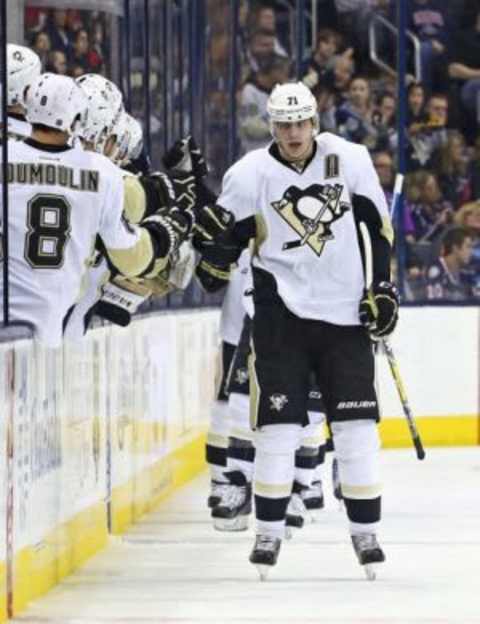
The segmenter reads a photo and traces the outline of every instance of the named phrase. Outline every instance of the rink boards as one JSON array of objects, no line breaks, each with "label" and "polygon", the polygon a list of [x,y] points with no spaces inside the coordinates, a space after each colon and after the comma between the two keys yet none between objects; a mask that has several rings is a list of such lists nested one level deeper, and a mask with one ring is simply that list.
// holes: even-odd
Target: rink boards
[{"label": "rink boards", "polygon": [[[28,602],[46,591],[107,543],[110,534],[119,533],[205,466],[203,444],[213,390],[217,344],[218,310],[171,313],[137,319],[129,328],[104,327],[93,330],[82,344],[48,352],[26,338],[0,344],[0,399],[5,415],[0,421],[0,504],[0,615],[18,613]],[[474,308],[403,308],[398,334],[392,340],[413,410],[426,445],[471,445],[479,443],[479,311]],[[378,356],[377,380],[384,419],[381,426],[384,447],[409,445],[408,432],[385,359]]]},{"label": "rink boards", "polygon": [[110,533],[120,533],[175,488],[199,472],[204,467],[204,441],[209,408],[213,395],[217,345],[218,311],[186,312],[137,319],[127,330],[114,327],[97,328],[80,344],[57,350],[45,350],[27,338],[0,345],[1,405],[5,407],[4,418],[0,419],[0,502],[0,617],[17,613],[31,600],[45,592],[106,544]]}]

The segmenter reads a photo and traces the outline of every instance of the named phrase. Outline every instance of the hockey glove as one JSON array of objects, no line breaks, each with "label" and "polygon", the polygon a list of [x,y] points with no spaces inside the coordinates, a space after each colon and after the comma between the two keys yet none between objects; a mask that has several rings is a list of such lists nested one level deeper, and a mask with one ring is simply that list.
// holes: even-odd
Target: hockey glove
[{"label": "hockey glove", "polygon": [[214,293],[227,285],[230,279],[230,265],[215,265],[202,258],[196,268],[195,273],[205,291],[209,293]]},{"label": "hockey glove", "polygon": [[365,291],[359,305],[359,316],[360,322],[369,332],[372,338],[375,340],[387,337],[392,333],[398,320],[398,311],[399,305],[398,292],[395,286],[391,282],[383,281],[372,284],[371,292]]},{"label": "hockey glove", "polygon": [[156,244],[156,257],[165,257],[177,251],[183,241],[187,239],[191,232],[194,224],[194,219],[193,214],[183,212],[177,209],[171,209],[168,213],[164,211],[160,211],[142,221],[141,225],[149,231],[152,238]]},{"label": "hockey glove", "polygon": [[211,244],[221,240],[225,240],[231,232],[235,224],[235,219],[233,214],[229,211],[216,204],[208,204],[197,208],[196,213],[196,222],[194,228],[193,244],[196,249],[201,252],[203,247],[206,243]]},{"label": "hockey glove", "polygon": [[192,136],[187,136],[186,138],[178,141],[167,151],[163,158],[163,163],[168,170],[174,172],[179,171],[193,174],[198,181],[208,175],[208,168],[202,153],[196,144]]},{"label": "hockey glove", "polygon": [[136,312],[138,308],[149,296],[149,291],[140,287],[135,292],[111,280],[103,286],[101,299],[97,302],[93,309],[93,313],[115,324],[125,327],[130,323],[132,314]]},{"label": "hockey glove", "polygon": [[193,221],[194,207],[197,201],[196,181],[193,175],[181,172],[177,172],[174,176],[168,175],[162,172],[155,172],[145,176],[141,177],[140,180],[146,194],[147,215],[151,215],[156,213],[160,210],[169,210],[172,208],[177,208],[189,215]]}]

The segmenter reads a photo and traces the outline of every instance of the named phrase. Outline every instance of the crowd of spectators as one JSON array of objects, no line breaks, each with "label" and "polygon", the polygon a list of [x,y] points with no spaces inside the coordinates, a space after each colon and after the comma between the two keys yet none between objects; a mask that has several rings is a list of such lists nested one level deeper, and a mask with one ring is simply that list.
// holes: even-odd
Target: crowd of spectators
[{"label": "crowd of spectators", "polygon": [[76,77],[86,73],[99,73],[105,76],[108,70],[106,63],[108,56],[108,38],[106,34],[106,19],[105,14],[99,11],[86,11],[70,9],[66,10],[49,8],[29,7],[25,11],[25,21],[26,41],[39,56],[42,62],[42,71],[49,71],[60,74],[65,74]]},{"label": "crowd of spectators", "polygon": [[[464,206],[470,206],[472,216],[480,213],[480,144],[477,139],[480,114],[480,3],[476,0],[457,0],[447,3],[440,0],[408,0],[408,28],[418,39],[421,49],[419,76],[415,74],[412,58],[408,64],[408,121],[405,135],[407,146],[407,172],[404,189],[406,198],[402,223],[406,262],[405,297],[411,300],[436,299],[458,300],[480,297],[480,230],[471,224],[480,217],[461,218]],[[391,70],[381,69],[371,61],[369,51],[368,26],[376,13],[396,24],[394,0],[321,0],[318,4],[317,36],[308,58],[304,59],[301,78],[312,90],[317,99],[322,130],[336,133],[369,149],[388,200],[392,199],[397,162],[398,135],[396,125],[397,89],[394,59],[396,42],[394,35],[379,37],[383,58],[392,59]],[[238,125],[241,151],[245,152],[267,144],[271,137],[265,108],[268,94],[275,83],[295,79],[294,48],[291,35],[294,25],[284,11],[284,3],[266,0],[244,0],[241,8],[239,43],[241,66],[238,94]]]},{"label": "crowd of spectators", "polygon": [[[421,67],[416,71],[408,49],[406,153],[405,206],[401,225],[404,233],[406,268],[405,296],[410,299],[441,298],[466,299],[480,296],[480,228],[475,226],[480,204],[480,142],[477,138],[480,115],[480,0],[408,0],[408,29],[419,39]],[[378,31],[382,57],[390,61],[391,69],[386,71],[373,63],[369,53],[368,27],[377,14],[395,23],[396,0],[317,0],[316,40],[311,42],[311,54],[303,60],[301,79],[312,89],[318,103],[321,128],[368,147],[389,202],[392,198],[397,162],[398,135],[396,125],[397,96],[394,35]],[[239,61],[237,97],[238,154],[267,144],[271,138],[265,105],[274,84],[296,79],[294,11],[287,9],[288,3],[278,0],[240,0],[238,31],[235,35]],[[27,38],[42,60],[44,70],[77,76],[87,72],[108,73],[109,43],[104,13],[92,11],[28,8],[25,17]],[[226,0],[206,0],[205,115],[207,130],[207,154],[218,182],[228,161],[228,124],[232,34],[229,30],[231,3]],[[452,250],[465,249],[459,267],[453,267]],[[450,230],[464,232],[466,244],[460,235],[448,239]],[[463,207],[470,206],[467,219]]]}]

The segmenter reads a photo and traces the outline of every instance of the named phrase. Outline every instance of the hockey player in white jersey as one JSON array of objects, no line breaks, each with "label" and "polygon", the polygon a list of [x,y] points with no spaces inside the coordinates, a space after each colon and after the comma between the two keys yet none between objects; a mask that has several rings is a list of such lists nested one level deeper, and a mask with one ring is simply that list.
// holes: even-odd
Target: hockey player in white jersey
[{"label": "hockey player in white jersey", "polygon": [[[145,300],[153,294],[163,296],[175,288],[185,288],[193,274],[194,264],[194,254],[189,243],[185,239],[155,276],[130,279],[119,273],[112,267],[102,249],[96,249],[95,261],[89,269],[85,293],[70,313],[65,329],[65,337],[70,340],[78,340],[83,337],[94,314],[123,326],[128,325],[132,315]],[[138,124],[124,111],[122,97],[117,87],[110,81],[96,74],[87,74],[76,80],[88,100],[88,116],[79,133],[85,150],[102,153],[115,163],[125,165],[129,148],[131,158],[137,157],[142,137]],[[169,208],[190,211],[195,203],[194,177],[186,175],[171,177],[161,174],[137,176],[120,169],[124,187],[124,215],[130,223],[139,224],[162,204],[167,212]]]},{"label": "hockey player in white jersey", "polygon": [[168,260],[191,231],[194,219],[183,214],[173,215],[153,214],[142,222],[141,227],[130,225],[123,216],[124,188],[121,173],[105,156],[68,144],[87,108],[85,96],[71,78],[44,73],[31,84],[26,100],[27,119],[33,126],[32,136],[24,141],[10,141],[8,172],[12,201],[9,218],[10,252],[10,320],[31,323],[36,337],[48,346],[56,347],[61,344],[63,322],[67,313],[79,294],[81,280],[98,235],[111,265],[127,277],[154,275]]},{"label": "hockey player in white jersey", "polygon": [[[392,230],[384,195],[366,148],[325,132],[318,135],[317,103],[308,88],[300,83],[276,86],[269,99],[268,108],[274,140],[270,147],[248,153],[226,172],[218,204],[234,213],[237,220],[228,245],[246,246],[251,238],[256,239],[253,267],[255,313],[252,331],[252,423],[255,430],[256,465],[254,491],[258,534],[250,558],[263,574],[276,563],[285,529],[285,516],[291,493],[294,471],[294,456],[305,421],[309,374],[314,372],[324,400],[338,460],[341,484],[355,554],[371,579],[371,566],[386,559],[377,539],[381,508],[377,395],[374,388],[374,361],[371,339],[386,336],[394,329],[398,315],[398,296],[389,276]],[[365,292],[363,249],[357,232],[360,221],[367,225],[373,248],[373,307]]]},{"label": "hockey player in white jersey", "polygon": [[[222,308],[221,323],[221,336],[232,336],[237,344],[229,369],[223,381],[223,392],[229,402],[222,405],[223,409],[218,413],[218,403],[212,411],[211,431],[216,435],[207,437],[207,461],[216,480],[222,484],[217,488],[220,495],[218,501],[210,500],[214,527],[223,531],[240,531],[248,528],[248,517],[251,511],[251,492],[254,469],[255,450],[253,435],[249,423],[249,395],[250,391],[248,359],[250,352],[251,322],[254,312],[252,297],[252,283],[249,251],[245,250],[241,255],[229,283]],[[320,453],[323,464],[325,447],[321,444],[324,440],[322,424],[324,411],[318,391],[310,390],[308,404],[309,424],[303,428],[299,447],[295,454],[295,472],[291,498],[287,509],[286,522],[288,527],[302,528],[305,517],[316,518],[316,512],[323,507],[323,494],[317,471],[317,482],[313,488],[312,484]],[[219,433],[226,449],[221,449],[216,443]],[[223,459],[223,466],[214,461],[217,457]]]},{"label": "hockey player in white jersey", "polygon": [[40,59],[36,53],[30,49],[24,46],[9,43],[7,46],[7,103],[8,125],[8,134],[12,137],[22,138],[30,136],[31,132],[31,126],[25,117],[25,113],[24,100],[26,92],[31,83],[40,75],[41,69],[41,63]]}]

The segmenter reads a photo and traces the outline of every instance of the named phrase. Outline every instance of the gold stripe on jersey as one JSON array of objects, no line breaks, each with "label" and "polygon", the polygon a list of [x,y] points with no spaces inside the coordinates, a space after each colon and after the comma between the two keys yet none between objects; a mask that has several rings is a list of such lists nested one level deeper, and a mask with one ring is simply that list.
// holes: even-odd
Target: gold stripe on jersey
[{"label": "gold stripe on jersey", "polygon": [[254,441],[254,432],[250,429],[243,428],[239,427],[233,427],[230,429],[229,436],[232,437],[242,440]]},{"label": "gold stripe on jersey", "polygon": [[135,277],[142,274],[148,269],[151,264],[154,253],[152,242],[150,235],[146,229],[140,228],[140,234],[139,241],[132,247],[124,249],[116,249],[108,248],[107,251],[111,262],[121,274],[127,277]]},{"label": "gold stripe on jersey", "polygon": [[263,216],[259,214],[255,215],[255,219],[256,235],[253,244],[253,248],[250,248],[250,252],[252,256],[257,255],[260,248],[267,238],[268,232],[266,222]]},{"label": "gold stripe on jersey", "polygon": [[314,435],[310,436],[307,438],[303,438],[301,442],[301,445],[305,447],[315,447],[320,445],[323,440],[323,436],[319,433],[318,435]]},{"label": "gold stripe on jersey", "polygon": [[228,437],[217,434],[209,431],[206,438],[207,444],[218,447],[223,448],[228,448]]},{"label": "gold stripe on jersey", "polygon": [[123,178],[124,186],[124,213],[129,222],[134,223],[139,223],[144,218],[146,210],[146,194],[140,182],[137,177],[128,175]]},{"label": "gold stripe on jersey", "polygon": [[389,216],[382,216],[382,227],[380,232],[383,237],[389,242],[392,247],[393,244],[394,236],[394,232],[391,220]]},{"label": "gold stripe on jersey", "polygon": [[290,496],[292,488],[291,483],[274,484],[262,482],[255,479],[254,484],[254,490],[255,494],[268,498],[285,498]]},{"label": "gold stripe on jersey", "polygon": [[342,482],[341,487],[343,496],[350,499],[361,500],[378,498],[382,492],[382,488],[380,483],[362,486],[358,485],[347,485]]},{"label": "gold stripe on jersey", "polygon": [[66,166],[60,165],[40,163],[36,164],[30,163],[8,163],[8,184],[25,184],[33,186],[37,185],[62,186],[77,191],[98,192],[100,179],[100,174],[98,170],[75,169]]}]

